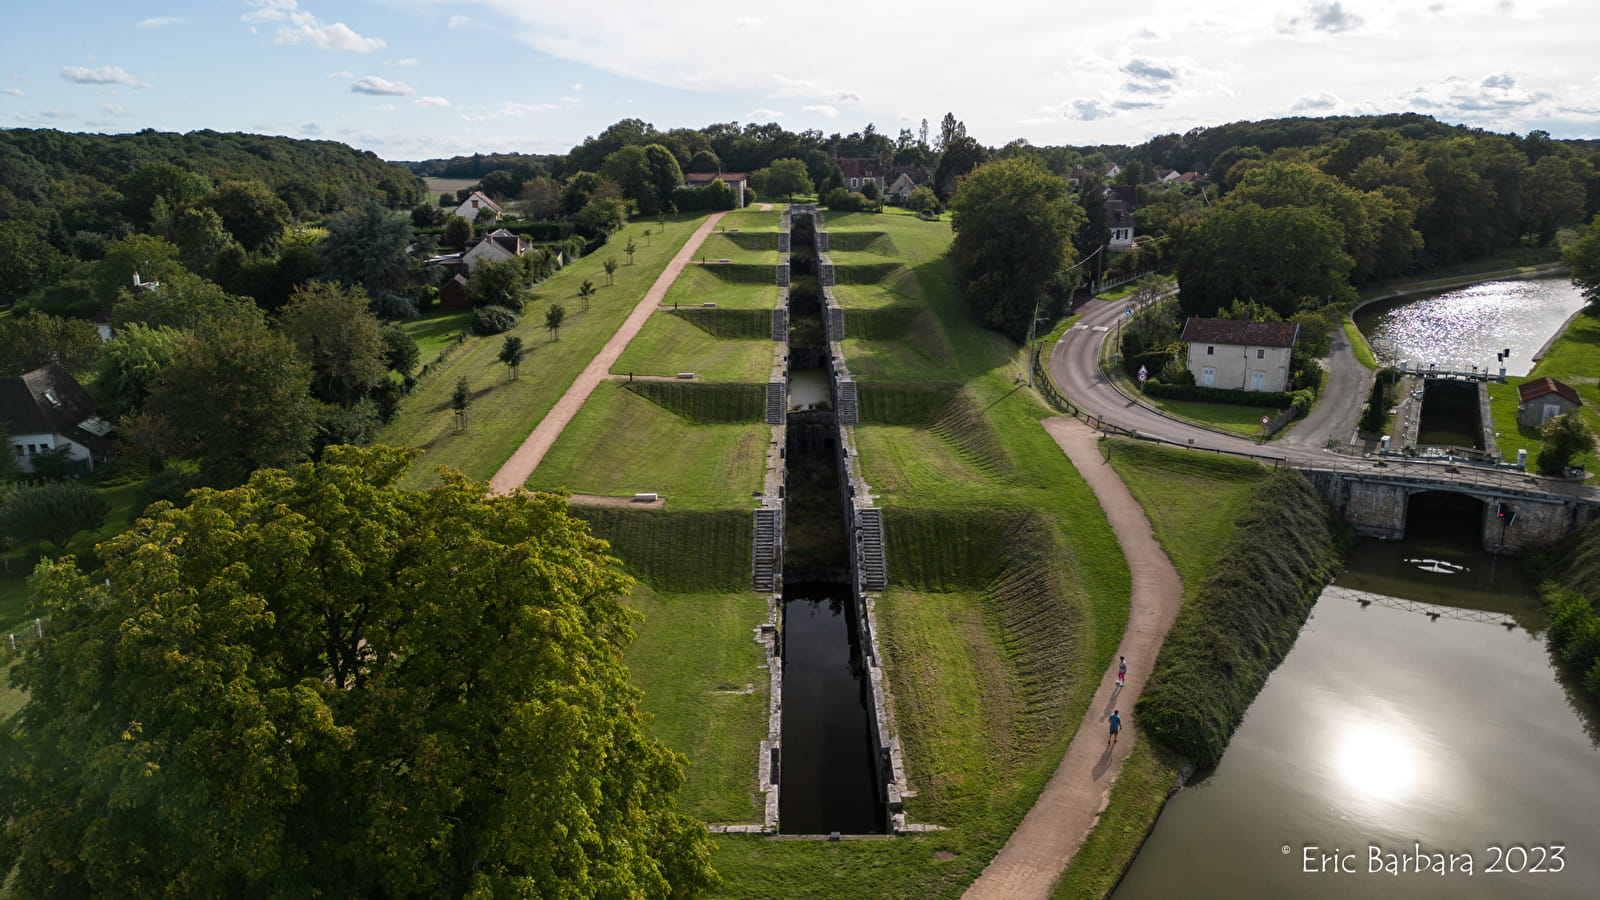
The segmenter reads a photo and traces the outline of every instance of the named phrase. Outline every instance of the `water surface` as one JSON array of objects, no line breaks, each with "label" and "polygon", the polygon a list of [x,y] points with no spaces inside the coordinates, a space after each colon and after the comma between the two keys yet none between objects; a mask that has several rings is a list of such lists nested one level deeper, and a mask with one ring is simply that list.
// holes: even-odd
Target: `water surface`
[{"label": "water surface", "polygon": [[1486,282],[1437,294],[1414,296],[1367,305],[1353,317],[1382,365],[1395,365],[1405,360],[1414,368],[1436,364],[1441,370],[1470,371],[1472,367],[1497,371],[1496,353],[1508,348],[1513,352],[1505,364],[1509,376],[1525,376],[1533,366],[1532,356],[1585,303],[1580,293],[1566,277]]}]

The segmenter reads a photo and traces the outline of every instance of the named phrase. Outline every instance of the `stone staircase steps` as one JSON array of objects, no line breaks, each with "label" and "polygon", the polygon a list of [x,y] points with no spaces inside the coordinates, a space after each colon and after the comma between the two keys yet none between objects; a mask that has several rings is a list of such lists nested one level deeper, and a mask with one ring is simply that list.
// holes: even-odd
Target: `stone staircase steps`
[{"label": "stone staircase steps", "polygon": [[857,542],[858,564],[863,590],[883,590],[887,584],[881,509],[864,507],[857,510],[858,538]]},{"label": "stone staircase steps", "polygon": [[781,532],[782,510],[772,508],[761,508],[754,510],[755,535],[753,553],[753,586],[756,591],[769,592],[776,590],[781,563]]}]

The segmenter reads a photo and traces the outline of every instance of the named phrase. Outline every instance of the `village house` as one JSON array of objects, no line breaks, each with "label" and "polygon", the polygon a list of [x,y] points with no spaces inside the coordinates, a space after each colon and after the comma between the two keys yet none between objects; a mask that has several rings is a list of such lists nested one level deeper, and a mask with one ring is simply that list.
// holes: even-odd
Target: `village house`
[{"label": "village house", "polygon": [[684,180],[685,186],[693,188],[702,188],[709,187],[715,181],[719,179],[732,190],[735,200],[735,208],[743,208],[746,202],[745,195],[748,178],[747,173],[684,173]]},{"label": "village house", "polygon": [[464,218],[471,222],[476,222],[480,212],[486,210],[492,213],[494,219],[498,220],[502,213],[501,207],[480,191],[473,191],[454,211],[454,215]]},{"label": "village house", "polygon": [[1582,406],[1581,399],[1572,387],[1547,376],[1523,383],[1518,388],[1519,398],[1517,420],[1520,425],[1538,427],[1553,418],[1573,412]]},{"label": "village house", "polygon": [[1134,245],[1134,216],[1136,189],[1133,185],[1108,185],[1105,190],[1105,204],[1108,230],[1107,249],[1113,252],[1131,250]]},{"label": "village house", "polygon": [[533,241],[525,236],[515,234],[503,228],[494,231],[480,238],[470,241],[461,256],[461,264],[469,270],[485,262],[499,262],[519,257],[533,249]]},{"label": "village house", "polygon": [[34,472],[34,461],[39,455],[57,453],[63,456],[63,472],[71,477],[86,474],[108,457],[111,445],[106,436],[111,429],[110,424],[96,416],[94,400],[60,363],[52,363],[18,377],[0,378],[0,422],[5,424],[11,445],[5,452],[12,452],[23,472]]},{"label": "village house", "polygon": [[909,197],[912,192],[916,190],[917,186],[907,173],[901,172],[886,190],[886,196],[891,196],[897,198],[899,202],[904,203]]},{"label": "village house", "polygon": [[1237,321],[1189,317],[1180,339],[1188,344],[1188,369],[1194,376],[1196,384],[1205,387],[1251,391],[1288,391],[1292,349],[1298,334],[1298,324]]},{"label": "village house", "polygon": [[842,173],[845,187],[852,192],[861,192],[867,183],[875,184],[881,196],[888,185],[882,160],[876,157],[863,157],[859,158],[835,158]]}]

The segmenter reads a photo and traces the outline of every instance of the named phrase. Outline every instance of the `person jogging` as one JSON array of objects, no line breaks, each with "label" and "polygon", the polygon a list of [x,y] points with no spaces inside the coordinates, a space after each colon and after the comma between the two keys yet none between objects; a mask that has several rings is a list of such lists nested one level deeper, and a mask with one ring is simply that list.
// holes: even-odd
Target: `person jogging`
[{"label": "person jogging", "polygon": [[1119,733],[1121,721],[1118,709],[1114,711],[1109,718],[1109,735],[1108,744],[1115,743]]},{"label": "person jogging", "polygon": [[1127,666],[1125,657],[1119,657],[1119,664],[1116,684],[1120,687],[1125,685],[1125,679],[1127,670]]}]

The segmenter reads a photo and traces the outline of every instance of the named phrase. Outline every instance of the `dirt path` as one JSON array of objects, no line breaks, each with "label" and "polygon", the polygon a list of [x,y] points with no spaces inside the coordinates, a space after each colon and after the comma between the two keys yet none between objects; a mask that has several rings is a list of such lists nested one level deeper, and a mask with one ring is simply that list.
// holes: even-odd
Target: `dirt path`
[{"label": "dirt path", "polygon": [[624,349],[663,300],[668,290],[704,240],[725,214],[718,211],[697,228],[647,291],[628,318],[490,481],[491,493],[505,494],[522,486],[598,384],[608,377],[609,371]]},{"label": "dirt path", "polygon": [[[1084,841],[1108,801],[1111,788],[1133,744],[1132,709],[1151,670],[1156,655],[1181,606],[1182,588],[1176,571],[1157,542],[1143,510],[1099,451],[1096,432],[1073,418],[1051,418],[1042,423],[1092,488],[1118,539],[1132,575],[1131,608],[1127,627],[1116,655],[1128,658],[1126,687],[1115,687],[1115,662],[1103,678],[1087,712],[1060,765],[1029,814],[964,896],[968,900],[1021,900],[1050,897],[1052,887]],[[1115,745],[1107,745],[1107,718],[1114,709],[1120,710],[1124,731]]]}]

